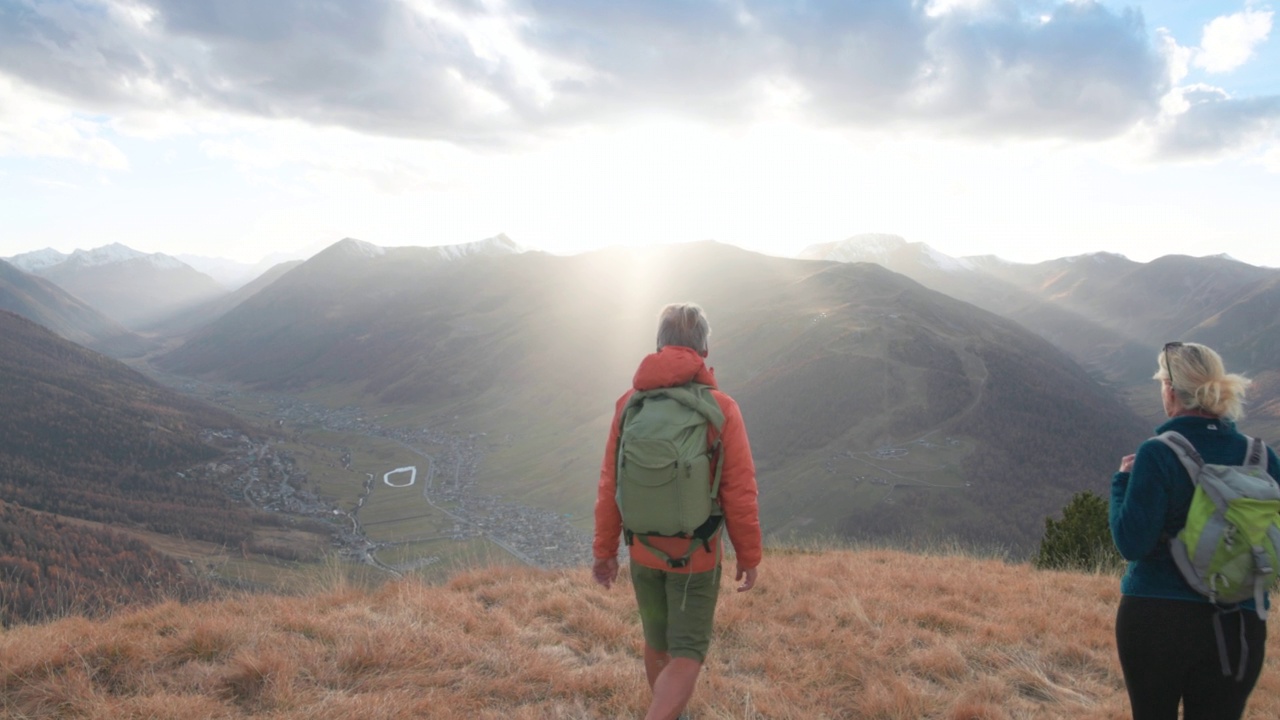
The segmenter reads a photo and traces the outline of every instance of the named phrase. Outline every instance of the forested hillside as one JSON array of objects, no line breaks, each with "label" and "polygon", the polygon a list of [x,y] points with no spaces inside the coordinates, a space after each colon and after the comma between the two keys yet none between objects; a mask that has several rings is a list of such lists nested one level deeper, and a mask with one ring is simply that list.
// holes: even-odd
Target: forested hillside
[{"label": "forested hillside", "polygon": [[[22,508],[63,516],[235,545],[247,540],[255,513],[232,500],[225,489],[191,471],[223,456],[223,451],[201,438],[206,429],[244,429],[242,423],[228,414],[183,397],[152,382],[118,362],[61,339],[39,325],[11,313],[0,311],[0,502],[6,503],[0,534],[0,579],[8,613],[44,615],[61,597],[63,585],[75,594],[95,594],[103,604],[141,590],[128,581],[150,571],[152,581],[164,584],[177,569],[138,542],[22,512]],[[35,586],[53,593],[35,603],[28,595]],[[119,571],[107,580],[112,567]]]},{"label": "forested hillside", "polygon": [[222,455],[200,439],[201,429],[240,426],[238,420],[169,391],[115,361],[64,341],[24,318],[0,313],[0,499],[38,510],[97,521],[135,524],[161,532],[183,532],[193,537],[224,542],[242,539],[247,511],[233,504],[222,490],[211,485],[189,482],[179,471]]},{"label": "forested hillside", "polygon": [[161,554],[145,543],[120,533],[67,521],[50,514],[31,511],[0,500],[0,626],[9,626],[18,622],[36,622],[61,616],[71,612],[92,616],[124,605],[166,598],[182,598],[196,595],[198,586],[177,561]]}]

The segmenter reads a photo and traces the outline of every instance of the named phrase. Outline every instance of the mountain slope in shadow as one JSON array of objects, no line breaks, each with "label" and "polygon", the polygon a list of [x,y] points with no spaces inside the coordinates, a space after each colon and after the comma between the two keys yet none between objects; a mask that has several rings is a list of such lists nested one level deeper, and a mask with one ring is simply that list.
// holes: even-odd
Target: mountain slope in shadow
[{"label": "mountain slope in shadow", "polygon": [[1146,401],[1159,347],[1171,340],[1198,340],[1221,350],[1230,370],[1244,373],[1256,381],[1250,396],[1250,415],[1268,434],[1280,434],[1280,366],[1275,349],[1280,346],[1280,333],[1272,309],[1280,305],[1280,270],[1249,265],[1224,256],[1199,257],[1167,256],[1142,264],[1112,253],[1096,253],[1030,264],[1013,263],[989,256],[950,258],[921,243],[909,243],[896,236],[866,235],[807,248],[804,255],[848,262],[871,261],[913,278],[927,286],[1014,320],[1057,345],[1090,370],[1134,399],[1134,404],[1152,424],[1159,421],[1158,406]]},{"label": "mountain slope in shadow", "polygon": [[141,355],[154,348],[154,343],[131,332],[48,280],[26,273],[5,261],[0,259],[0,309],[15,313],[42,325],[68,340],[115,357],[133,357]]},{"label": "mountain slope in shadow", "polygon": [[424,421],[483,432],[490,440],[479,480],[493,492],[586,518],[614,400],[627,387],[638,360],[653,349],[657,310],[668,301],[695,300],[706,308],[713,328],[711,362],[722,385],[743,406],[759,468],[763,510],[771,532],[954,538],[1029,546],[1041,536],[1044,516],[1057,511],[1079,489],[1096,488],[1145,432],[1140,421],[1061,351],[1018,325],[875,266],[767,257],[711,242],[640,249],[616,249],[570,257],[530,253],[446,259],[423,248],[381,248],[343,241],[292,270],[159,360],[167,369],[245,383],[264,390],[319,393],[360,403],[415,409]]}]

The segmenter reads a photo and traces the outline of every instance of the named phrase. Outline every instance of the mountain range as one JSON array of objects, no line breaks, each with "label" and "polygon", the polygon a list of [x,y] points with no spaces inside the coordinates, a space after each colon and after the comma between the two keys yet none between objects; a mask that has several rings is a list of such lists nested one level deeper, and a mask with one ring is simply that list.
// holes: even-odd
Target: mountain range
[{"label": "mountain range", "polygon": [[[511,440],[489,448],[480,479],[492,492],[586,516],[594,497],[582,489],[593,482],[615,397],[628,386],[636,363],[652,346],[655,312],[668,300],[696,297],[712,317],[714,363],[723,386],[741,402],[753,440],[767,520],[775,533],[838,532],[848,535],[959,535],[983,541],[1026,544],[1039,535],[1043,519],[1079,489],[1091,487],[1143,433],[1139,420],[1058,349],[1012,322],[948,298],[899,275],[872,266],[780,259],[713,243],[595,252],[569,258],[498,250],[459,258],[425,248],[381,248],[346,239],[285,274],[156,362],[167,371],[236,382],[275,392],[340,391],[357,403],[418,407],[424,417]],[[1078,453],[1082,440],[1099,452]],[[1013,517],[993,524],[996,512]]]},{"label": "mountain range", "polygon": [[0,260],[0,309],[31,319],[66,339],[116,357],[134,357],[154,348],[156,344],[130,331],[50,281],[22,271],[4,260]]},{"label": "mountain range", "polygon": [[[0,306],[36,321],[71,340],[119,357],[133,357],[156,348],[163,339],[177,337],[222,315],[302,261],[297,259],[265,259],[255,265],[191,254],[177,258],[161,253],[141,253],[117,242],[89,250],[77,250],[69,254],[48,248],[1,259],[8,266],[0,271]],[[433,248],[444,257],[459,257],[475,253],[523,251],[521,247],[502,234],[486,240]]]},{"label": "mountain range", "polygon": [[1148,383],[1155,370],[1155,356],[1164,343],[1173,340],[1202,342],[1222,352],[1231,371],[1245,373],[1254,380],[1249,414],[1274,432],[1280,428],[1280,319],[1280,270],[1253,266],[1224,256],[1203,257],[1167,256],[1142,264],[1108,252],[1028,264],[1013,263],[989,256],[951,258],[921,243],[910,243],[897,236],[865,235],[806,248],[800,256],[843,262],[874,262],[947,294],[1017,321],[1060,347],[1102,379],[1133,388]]},{"label": "mountain range", "polygon": [[[1118,459],[1149,434],[1159,411],[1150,379],[1159,347],[1167,339],[1202,340],[1224,352],[1230,367],[1255,377],[1248,427],[1273,442],[1280,427],[1280,313],[1280,272],[1221,258],[1166,257],[1145,264],[1102,253],[1023,266],[989,257],[954,258],[895,236],[865,236],[809,248],[801,258],[776,258],[712,242],[604,250],[566,257],[526,251],[504,235],[460,246],[387,248],[348,238],[301,262],[279,264],[241,288],[158,306],[172,279],[195,271],[182,263],[116,246],[68,256],[41,251],[16,258],[28,273],[0,262],[0,304],[67,338],[118,356],[142,354],[159,370],[262,392],[394,413],[400,423],[471,436],[482,454],[474,476],[483,493],[566,515],[583,531],[590,526],[594,484],[614,402],[653,343],[657,312],[666,302],[692,300],[706,307],[713,327],[710,360],[721,386],[742,405],[757,464],[766,532],[773,538],[827,536],[912,542],[952,538],[1027,552],[1043,534],[1043,523],[1080,490],[1103,491]],[[177,467],[142,463],[157,437],[179,466],[209,449],[193,433],[233,421],[146,384],[145,378],[18,318],[3,315],[0,369],[9,383],[7,463],[25,469],[21,489],[0,499],[25,509],[81,519],[99,503],[136,523],[161,522],[134,507],[160,508],[173,517],[232,518],[225,495],[162,501],[168,486],[147,474]],[[53,279],[85,287],[120,285],[80,300]],[[105,307],[134,319],[145,339],[103,316]],[[206,530],[246,538],[242,518]],[[151,302],[151,316],[118,305]],[[122,438],[115,449],[102,445],[102,437]]]},{"label": "mountain range", "polygon": [[146,254],[115,243],[90,250],[77,250],[69,255],[47,249],[8,258],[9,263],[23,271],[46,279],[120,324],[134,331],[143,330],[153,323],[202,303],[226,294],[227,290],[212,279],[173,257],[159,253]]}]

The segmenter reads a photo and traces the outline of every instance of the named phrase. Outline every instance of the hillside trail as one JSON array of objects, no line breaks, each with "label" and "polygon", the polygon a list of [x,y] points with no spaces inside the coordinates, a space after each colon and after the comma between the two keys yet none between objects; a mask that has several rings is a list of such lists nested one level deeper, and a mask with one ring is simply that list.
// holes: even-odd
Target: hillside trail
[{"label": "hillside trail", "polygon": [[990,376],[990,371],[985,362],[975,354],[967,351],[959,354],[966,376],[970,378],[970,385],[973,398],[965,408],[950,419],[947,423],[955,423],[976,415],[983,399]]}]

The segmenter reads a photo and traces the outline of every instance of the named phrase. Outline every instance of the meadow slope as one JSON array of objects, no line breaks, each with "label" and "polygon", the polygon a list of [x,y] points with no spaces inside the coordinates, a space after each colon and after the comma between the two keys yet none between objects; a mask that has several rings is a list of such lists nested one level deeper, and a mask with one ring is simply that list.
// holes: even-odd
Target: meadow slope
[{"label": "meadow slope", "polygon": [[[301,597],[247,596],[194,605],[169,603],[122,613],[98,622],[75,617],[0,633],[0,712],[8,718],[443,718],[638,718],[646,701],[640,658],[640,634],[628,583],[606,591],[591,584],[586,568],[564,571],[492,567],[459,573],[440,586],[400,581],[369,591],[338,585]],[[725,577],[715,645],[691,708],[694,718],[707,719],[935,718],[948,720],[1127,717],[1127,704],[1114,649],[1113,622],[1119,583],[1114,576],[1032,570],[1026,565],[945,553],[919,554],[880,550],[769,553],[754,591],[737,595]],[[1280,716],[1280,644],[1272,634],[1267,665],[1246,717],[1256,720]]]}]

